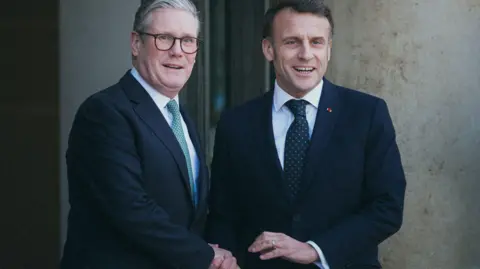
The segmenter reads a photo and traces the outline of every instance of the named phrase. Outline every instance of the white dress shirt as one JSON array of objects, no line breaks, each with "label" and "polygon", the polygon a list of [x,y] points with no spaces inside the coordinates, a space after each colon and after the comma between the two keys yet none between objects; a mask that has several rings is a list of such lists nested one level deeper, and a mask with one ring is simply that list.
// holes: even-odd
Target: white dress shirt
[{"label": "white dress shirt", "polygon": [[[283,90],[275,80],[272,110],[272,123],[275,143],[278,155],[282,168],[284,165],[284,149],[287,132],[291,124],[294,120],[294,115],[285,105],[285,103],[292,99],[296,99]],[[319,84],[302,98],[300,98],[308,102],[306,109],[306,116],[309,128],[309,135],[311,138],[315,122],[319,103],[322,92],[323,84],[323,79]],[[319,267],[325,269],[330,269],[323,253],[316,243],[312,241],[306,242],[311,245],[316,251],[320,257],[320,261],[315,263]]]},{"label": "white dress shirt", "polygon": [[[169,125],[171,126],[173,120],[173,116],[168,110],[166,106],[171,99],[168,97],[162,94],[151,86],[143,79],[135,68],[132,68],[131,71],[132,76],[138,81],[151,97],[158,108],[163,115]],[[181,120],[182,127],[188,147],[194,180],[197,181],[199,172],[199,160],[193,144],[186,124],[182,115]],[[179,105],[178,95],[174,99]]]}]

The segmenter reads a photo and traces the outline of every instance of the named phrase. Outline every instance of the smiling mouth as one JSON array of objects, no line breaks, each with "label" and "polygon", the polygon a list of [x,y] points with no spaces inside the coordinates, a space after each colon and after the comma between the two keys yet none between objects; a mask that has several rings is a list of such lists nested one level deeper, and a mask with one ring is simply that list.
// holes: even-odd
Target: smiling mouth
[{"label": "smiling mouth", "polygon": [[311,73],[316,69],[313,67],[293,67],[294,70],[302,74],[307,74]]},{"label": "smiling mouth", "polygon": [[172,69],[179,70],[184,68],[182,67],[177,65],[169,64],[164,64],[163,66],[167,68]]}]

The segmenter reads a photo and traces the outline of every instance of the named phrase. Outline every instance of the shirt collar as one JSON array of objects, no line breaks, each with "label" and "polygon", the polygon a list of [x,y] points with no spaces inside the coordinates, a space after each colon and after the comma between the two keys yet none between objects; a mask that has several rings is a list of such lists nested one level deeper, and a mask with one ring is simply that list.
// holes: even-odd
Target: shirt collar
[{"label": "shirt collar", "polygon": [[[275,80],[273,103],[274,109],[277,113],[280,110],[285,103],[292,99],[299,99],[290,95],[278,85],[277,81]],[[306,101],[318,109],[318,106],[323,87],[323,79],[322,79],[319,84],[304,96],[305,97],[299,98]]]},{"label": "shirt collar", "polygon": [[[131,70],[131,72],[132,76],[136,79],[147,92],[153,100],[157,106],[161,109],[165,108],[168,102],[172,100],[168,97],[162,94],[146,82],[134,67]],[[179,98],[177,94],[174,98],[178,105],[179,103]]]}]

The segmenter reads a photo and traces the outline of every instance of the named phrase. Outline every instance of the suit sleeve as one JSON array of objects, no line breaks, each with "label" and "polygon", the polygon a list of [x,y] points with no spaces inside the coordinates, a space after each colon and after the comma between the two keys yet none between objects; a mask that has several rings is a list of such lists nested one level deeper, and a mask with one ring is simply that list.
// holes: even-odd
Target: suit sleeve
[{"label": "suit sleeve", "polygon": [[67,153],[67,164],[70,181],[75,180],[76,186],[82,186],[82,191],[89,201],[111,224],[116,229],[123,234],[135,245],[163,263],[170,263],[173,267],[197,269],[202,268],[208,268],[214,255],[212,248],[199,237],[191,233],[184,227],[173,224],[164,210],[148,196],[142,185],[142,171],[141,162],[135,146],[135,135],[126,118],[111,104],[99,99],[89,98],[80,108],[75,118],[69,140],[69,147]]},{"label": "suit sleeve", "polygon": [[231,150],[228,143],[228,129],[226,125],[228,122],[224,115],[217,125],[215,138],[214,153],[211,169],[211,187],[209,203],[210,208],[207,224],[207,238],[210,243],[219,244],[221,248],[227,249],[236,254],[237,239],[236,236],[236,226],[239,222],[240,214],[235,197],[235,181],[233,173],[231,160],[229,155]]},{"label": "suit sleeve", "polygon": [[399,230],[402,225],[404,198],[406,183],[400,155],[396,142],[395,132],[385,101],[378,99],[370,123],[369,131],[365,149],[363,207],[355,214],[347,218],[326,232],[314,236],[313,241],[321,248],[331,268],[343,268],[348,261],[366,249],[372,249]]}]

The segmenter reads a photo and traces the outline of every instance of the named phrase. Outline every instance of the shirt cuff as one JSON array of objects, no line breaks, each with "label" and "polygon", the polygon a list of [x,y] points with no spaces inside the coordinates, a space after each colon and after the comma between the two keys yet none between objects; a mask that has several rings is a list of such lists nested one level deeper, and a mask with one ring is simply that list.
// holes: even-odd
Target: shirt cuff
[{"label": "shirt cuff", "polygon": [[306,243],[312,246],[315,250],[320,258],[320,261],[314,262],[315,265],[322,269],[330,269],[330,268],[323,253],[316,243],[312,241],[307,241]]}]

